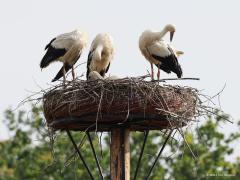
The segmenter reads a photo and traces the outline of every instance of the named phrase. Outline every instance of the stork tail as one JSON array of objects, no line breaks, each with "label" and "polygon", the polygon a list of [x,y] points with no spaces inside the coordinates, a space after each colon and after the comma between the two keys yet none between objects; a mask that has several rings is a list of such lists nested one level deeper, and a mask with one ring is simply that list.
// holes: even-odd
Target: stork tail
[{"label": "stork tail", "polygon": [[180,65],[177,67],[175,74],[176,73],[178,78],[181,78],[183,73],[182,74],[182,69]]}]

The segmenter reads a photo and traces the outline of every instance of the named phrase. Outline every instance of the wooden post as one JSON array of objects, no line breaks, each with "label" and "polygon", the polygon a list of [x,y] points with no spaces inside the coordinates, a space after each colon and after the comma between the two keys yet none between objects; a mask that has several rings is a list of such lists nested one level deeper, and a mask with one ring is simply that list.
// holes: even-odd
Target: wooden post
[{"label": "wooden post", "polygon": [[111,130],[111,136],[110,155],[110,162],[111,180],[130,180],[130,147],[129,143],[130,131],[129,129],[119,128],[117,129],[115,129]]},{"label": "wooden post", "polygon": [[125,166],[124,164],[125,168],[125,178],[126,180],[130,180],[130,129],[125,129],[124,132],[124,150]]}]

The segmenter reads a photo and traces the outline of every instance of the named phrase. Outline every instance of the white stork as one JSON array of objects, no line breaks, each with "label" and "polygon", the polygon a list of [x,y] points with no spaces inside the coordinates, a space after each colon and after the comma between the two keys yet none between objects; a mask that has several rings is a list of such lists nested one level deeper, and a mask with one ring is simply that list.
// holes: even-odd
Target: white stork
[{"label": "white stork", "polygon": [[160,69],[168,73],[175,72],[177,75],[179,79],[182,75],[182,70],[177,58],[180,55],[184,53],[181,51],[176,50],[167,43],[162,39],[164,35],[168,32],[170,32],[170,40],[172,40],[174,32],[175,32],[175,27],[172,25],[166,25],[162,31],[158,32],[147,30],[143,32],[139,39],[139,47],[142,53],[146,59],[150,62],[151,66],[151,74],[152,80],[154,79],[153,64],[154,64],[158,67],[158,71],[157,76],[159,81],[160,75]]},{"label": "white stork", "polygon": [[105,75],[105,73],[107,73],[109,69],[111,61],[112,61],[114,53],[113,40],[111,36],[105,33],[101,33],[96,36],[91,45],[90,51],[88,55],[87,70],[87,75],[86,73],[87,80],[89,77],[89,73],[92,71],[97,71],[103,78]]},{"label": "white stork", "polygon": [[66,78],[65,76],[66,72],[72,68],[72,75],[74,80],[75,78],[74,67],[73,67],[81,55],[83,48],[86,46],[87,42],[87,36],[85,32],[81,32],[81,31],[77,29],[77,30],[67,33],[62,34],[52,39],[49,44],[46,45],[45,50],[48,50],[47,51],[42,60],[41,59],[40,67],[43,68],[47,67],[49,64],[53,62],[59,60],[57,61],[63,62],[63,66],[52,81],[53,82],[59,79],[63,76],[64,80],[64,84],[65,84]]}]

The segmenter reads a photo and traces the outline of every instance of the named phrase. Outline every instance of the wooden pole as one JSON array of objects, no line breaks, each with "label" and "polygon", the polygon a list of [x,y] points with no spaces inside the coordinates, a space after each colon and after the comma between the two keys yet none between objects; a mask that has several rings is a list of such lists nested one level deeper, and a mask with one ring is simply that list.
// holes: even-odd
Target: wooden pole
[{"label": "wooden pole", "polygon": [[111,136],[110,155],[110,162],[111,180],[130,180],[130,147],[129,143],[130,131],[129,129],[121,128],[117,128],[119,129],[115,129],[111,130]]},{"label": "wooden pole", "polygon": [[130,129],[125,129],[124,132],[125,130],[124,135],[124,148],[125,164],[125,178],[126,180],[130,180]]}]

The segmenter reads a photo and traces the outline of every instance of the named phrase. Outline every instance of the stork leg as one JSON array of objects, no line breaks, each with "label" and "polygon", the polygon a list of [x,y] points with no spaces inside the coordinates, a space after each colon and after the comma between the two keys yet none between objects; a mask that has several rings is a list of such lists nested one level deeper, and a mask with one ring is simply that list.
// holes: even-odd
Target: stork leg
[{"label": "stork leg", "polygon": [[159,82],[160,78],[160,69],[158,67],[157,79]]},{"label": "stork leg", "polygon": [[153,82],[154,78],[154,70],[152,62],[151,64],[150,62],[151,66],[151,79]]},{"label": "stork leg", "polygon": [[63,84],[65,88],[66,82],[66,77],[65,64],[63,64]]},{"label": "stork leg", "polygon": [[74,66],[72,66],[72,77],[74,81],[75,79],[75,77]]}]

